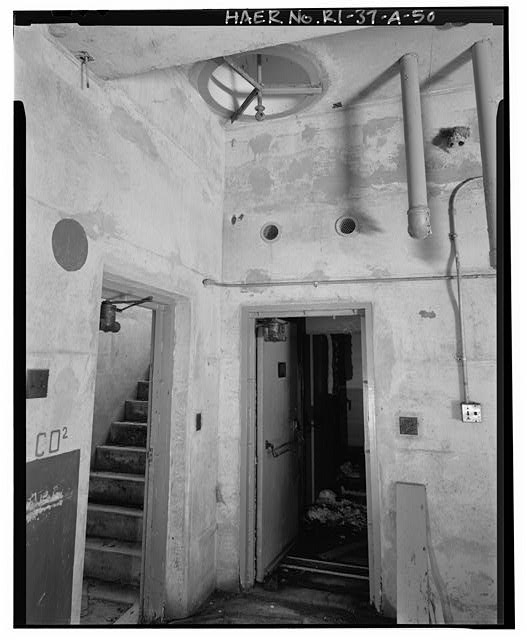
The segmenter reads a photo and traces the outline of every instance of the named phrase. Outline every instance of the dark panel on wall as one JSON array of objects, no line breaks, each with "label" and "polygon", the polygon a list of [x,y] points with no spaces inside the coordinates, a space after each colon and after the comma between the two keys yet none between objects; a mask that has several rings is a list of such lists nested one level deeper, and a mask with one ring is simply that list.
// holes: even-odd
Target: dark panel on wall
[{"label": "dark panel on wall", "polygon": [[88,253],[88,240],[84,229],[80,223],[73,219],[66,218],[59,221],[55,226],[52,236],[52,247],[55,258],[58,264],[64,269],[68,271],[77,271],[85,264]]},{"label": "dark panel on wall", "polygon": [[49,369],[28,369],[26,373],[26,399],[39,398],[43,398],[47,397],[49,373]]},{"label": "dark panel on wall", "polygon": [[49,625],[70,623],[72,585],[76,527],[78,482],[80,450],[70,452],[33,461],[26,464],[26,624]]}]

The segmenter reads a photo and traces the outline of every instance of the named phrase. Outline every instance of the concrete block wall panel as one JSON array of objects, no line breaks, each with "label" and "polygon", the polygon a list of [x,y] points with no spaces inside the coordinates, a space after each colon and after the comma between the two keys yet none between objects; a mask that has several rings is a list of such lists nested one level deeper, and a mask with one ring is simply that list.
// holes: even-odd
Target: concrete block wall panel
[{"label": "concrete block wall panel", "polygon": [[[462,623],[487,623],[496,621],[496,373],[495,280],[463,281],[467,353],[472,399],[482,403],[484,419],[480,425],[463,424],[459,418],[462,389],[459,366],[454,283],[436,282],[229,289],[222,289],[222,343],[218,481],[223,500],[218,503],[217,583],[226,588],[237,584],[239,543],[239,453],[241,428],[239,410],[241,304],[372,302],[373,307],[376,427],[381,493],[381,544],[384,611],[393,615],[396,610],[395,482],[402,481],[427,484],[432,552],[436,563],[434,593],[446,619]],[[423,90],[422,102],[426,166],[433,235],[420,243],[407,235],[407,202],[402,109],[399,97],[360,103],[341,111],[318,113],[316,108],[288,119],[241,125],[226,131],[226,184],[223,229],[223,279],[227,281],[265,281],[273,279],[323,280],[333,278],[445,274],[451,266],[447,199],[458,182],[482,173],[474,90],[468,75],[462,87]],[[460,192],[457,201],[457,229],[464,272],[490,272],[484,198],[481,182],[475,182]],[[466,145],[449,153],[432,144],[440,128],[468,124],[472,134]],[[360,228],[355,237],[341,238],[334,230],[335,219],[347,213],[355,217]],[[418,415],[419,437],[399,436],[400,415]],[[270,220],[282,226],[282,239],[267,245],[260,237],[260,228]],[[422,38],[431,32],[412,30],[412,42],[423,46]],[[449,39],[460,36],[442,33],[441,46],[449,47]],[[503,91],[498,81],[495,95]],[[396,34],[404,40],[404,30]]]},{"label": "concrete block wall panel", "polygon": [[107,333],[99,332],[96,375],[91,453],[93,458],[96,446],[105,443],[110,430],[111,422],[124,419],[124,404],[126,400],[135,399],[138,381],[144,379],[149,367],[151,351],[152,319],[152,310],[134,307],[117,316],[122,328],[118,333]]},{"label": "concrete block wall panel", "polygon": [[[186,385],[187,427],[189,485],[202,487],[190,495],[190,531],[181,532],[180,499],[172,490],[177,471],[172,459],[167,550],[167,576],[176,561],[177,546],[184,534],[194,541],[188,553],[177,556],[178,567],[186,576],[206,558],[206,565],[212,569],[215,562],[215,538],[210,532],[215,515],[208,515],[208,504],[215,504],[218,406],[219,292],[204,291],[201,282],[205,275],[221,276],[221,204],[223,196],[223,133],[182,75],[169,76],[179,104],[155,104],[156,117],[116,84],[105,84],[92,76],[89,89],[81,90],[79,62],[43,36],[38,27],[15,29],[15,98],[24,101],[27,123],[27,367],[49,367],[50,378],[48,398],[28,401],[27,428],[27,460],[34,459],[37,432],[67,425],[69,438],[61,442],[61,451],[78,448],[81,452],[72,614],[73,623],[79,620],[91,435],[98,337],[98,320],[103,271],[170,293],[187,296],[193,314],[189,338],[190,376]],[[88,237],[89,250],[86,264],[78,272],[66,272],[54,261],[50,239],[56,222],[69,216],[82,224]],[[186,614],[187,599],[175,594],[179,584],[166,578],[167,615]],[[214,570],[209,571],[199,588],[206,591],[214,587]],[[194,432],[194,413],[202,411],[205,427],[198,433]],[[202,128],[209,133],[196,142]],[[187,113],[193,113],[193,121],[185,120]],[[185,438],[173,432],[172,439]],[[188,600],[200,597],[190,592]],[[195,580],[189,588],[198,590]]]}]

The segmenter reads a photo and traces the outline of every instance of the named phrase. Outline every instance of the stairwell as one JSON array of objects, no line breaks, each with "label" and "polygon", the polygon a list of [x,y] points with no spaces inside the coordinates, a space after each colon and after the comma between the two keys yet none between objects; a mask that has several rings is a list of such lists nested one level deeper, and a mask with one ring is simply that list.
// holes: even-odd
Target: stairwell
[{"label": "stairwell", "polygon": [[138,381],[136,399],[125,401],[124,420],[112,422],[107,443],[97,446],[90,474],[84,568],[84,578],[127,586],[138,591],[141,575],[142,542],[146,455],[149,386],[149,380]]}]

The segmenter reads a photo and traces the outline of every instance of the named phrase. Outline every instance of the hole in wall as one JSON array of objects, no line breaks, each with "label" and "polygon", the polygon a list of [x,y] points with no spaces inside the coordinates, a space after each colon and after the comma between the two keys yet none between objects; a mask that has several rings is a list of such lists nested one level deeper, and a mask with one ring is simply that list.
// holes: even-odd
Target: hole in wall
[{"label": "hole in wall", "polygon": [[352,217],[348,216],[342,216],[336,221],[335,228],[338,234],[344,236],[349,236],[354,233],[357,229],[357,223]]},{"label": "hole in wall", "polygon": [[280,237],[281,233],[280,229],[277,224],[271,223],[267,223],[262,227],[261,232],[261,236],[264,241],[269,242],[274,242]]}]

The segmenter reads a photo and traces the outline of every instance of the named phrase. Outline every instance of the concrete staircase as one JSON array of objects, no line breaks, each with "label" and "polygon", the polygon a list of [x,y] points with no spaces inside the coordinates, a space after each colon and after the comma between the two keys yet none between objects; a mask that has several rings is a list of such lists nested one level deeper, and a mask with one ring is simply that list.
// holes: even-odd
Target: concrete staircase
[{"label": "concrete staircase", "polygon": [[138,382],[136,399],[125,401],[124,420],[112,422],[107,444],[96,446],[96,452],[90,475],[88,511],[87,516],[84,574],[85,578],[139,587],[141,572],[143,513],[145,478],[149,380]]}]

